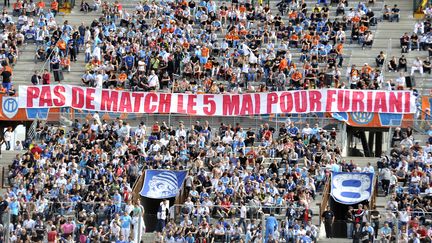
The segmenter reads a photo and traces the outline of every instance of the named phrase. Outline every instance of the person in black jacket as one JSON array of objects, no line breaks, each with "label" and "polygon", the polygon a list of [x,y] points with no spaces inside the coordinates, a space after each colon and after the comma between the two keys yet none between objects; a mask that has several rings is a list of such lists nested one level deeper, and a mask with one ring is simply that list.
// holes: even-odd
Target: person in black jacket
[{"label": "person in black jacket", "polygon": [[38,72],[39,71],[35,71],[31,78],[31,82],[33,85],[37,85],[41,83],[41,77]]},{"label": "person in black jacket", "polygon": [[334,219],[335,217],[333,211],[331,211],[330,206],[327,206],[326,212],[325,210],[322,215],[321,215],[324,220],[325,229],[326,233],[326,237],[328,238],[332,238],[333,236],[333,232],[332,234],[333,228]]},{"label": "person in black jacket", "polygon": [[352,236],[353,242],[354,243],[360,243],[362,238],[362,230],[360,226],[362,226],[358,223],[356,223],[354,228]]}]

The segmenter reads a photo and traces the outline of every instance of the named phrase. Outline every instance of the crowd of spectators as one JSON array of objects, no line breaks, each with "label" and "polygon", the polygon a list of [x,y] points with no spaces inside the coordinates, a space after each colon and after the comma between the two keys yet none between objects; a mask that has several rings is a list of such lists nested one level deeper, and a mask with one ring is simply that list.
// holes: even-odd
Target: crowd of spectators
[{"label": "crowd of spectators", "polygon": [[[266,123],[258,128],[244,128],[239,124],[222,124],[218,127],[211,127],[208,122],[197,122],[188,129],[182,122],[169,126],[164,122],[154,124],[148,127],[143,123],[133,128],[126,122],[116,119],[111,122],[101,121],[96,112],[93,118],[82,123],[75,121],[68,131],[60,127],[40,124],[36,131],[36,140],[24,142],[24,152],[14,158],[8,177],[11,187],[0,200],[0,209],[3,225],[7,222],[7,214],[10,214],[10,242],[39,242],[47,237],[50,242],[55,239],[65,242],[132,242],[137,235],[139,225],[145,227],[144,222],[138,222],[144,209],[137,203],[132,201],[131,187],[140,174],[141,169],[189,169],[185,185],[188,196],[183,206],[161,204],[162,209],[158,214],[159,223],[157,229],[161,242],[195,242],[190,239],[224,240],[254,242],[260,239],[316,239],[319,230],[312,223],[311,203],[316,194],[323,186],[328,175],[328,171],[335,162],[341,160],[339,147],[336,142],[336,130],[326,131],[316,125],[298,127],[290,121],[279,125],[278,130]],[[263,217],[273,213],[279,222],[278,228],[271,234],[263,230]]]},{"label": "crowd of spectators", "polygon": [[[413,136],[414,130],[409,127],[402,129],[398,127],[394,131],[391,141],[391,149],[388,154],[384,154],[377,164],[378,170],[380,190],[388,200],[384,209],[368,208],[367,205],[359,205],[355,207],[349,207],[346,217],[347,231],[347,237],[354,240],[352,242],[361,242],[378,240],[381,242],[427,242],[431,240],[432,236],[431,224],[432,220],[430,195],[432,195],[432,190],[430,184],[431,171],[430,166],[432,159],[432,147],[430,144],[432,141],[432,133],[429,131],[430,137],[425,146],[421,146],[419,142],[415,141]],[[353,171],[349,166],[341,170],[348,171]]]},{"label": "crowd of spectators", "polygon": [[12,86],[13,78],[11,67],[17,62],[20,47],[33,43],[37,45],[37,50],[35,56],[35,62],[43,61],[47,62],[53,74],[53,80],[49,71],[42,72],[36,71],[30,80],[34,84],[51,84],[52,80],[59,82],[63,81],[63,76],[62,72],[70,70],[71,62],[75,62],[79,50],[80,30],[71,26],[66,20],[61,24],[57,22],[55,17],[59,9],[59,3],[55,0],[51,1],[50,6],[46,6],[45,2],[41,0],[38,2],[17,0],[13,5],[11,9],[3,8],[0,20],[0,27],[1,31],[0,40],[2,44],[0,50],[0,62],[2,66],[2,74],[3,78],[2,85],[3,88],[2,93],[8,93],[13,95],[16,92]]},{"label": "crowd of spectators", "polygon": [[[264,238],[269,242],[290,240],[308,242],[316,241],[318,230],[311,222],[311,202],[324,184],[331,171],[360,171],[373,170],[372,166],[361,169],[352,162],[344,162],[336,138],[336,130],[326,131],[316,125],[299,127],[291,122],[281,123],[278,130],[266,123],[258,128],[246,128],[239,124],[222,124],[217,128],[201,120],[187,129],[182,121],[174,125],[141,123],[135,128],[123,120],[103,121],[96,112],[91,120],[83,122],[75,121],[70,129],[39,124],[36,140],[25,142],[25,152],[13,161],[8,178],[12,187],[0,200],[0,212],[4,224],[6,212],[11,214],[10,242],[41,242],[45,237],[50,242],[132,242],[145,225],[139,220],[144,210],[138,203],[132,201],[131,188],[143,169],[189,169],[189,175],[185,183],[188,196],[183,207],[160,204],[156,242],[234,241],[257,242]],[[325,3],[310,7],[299,1],[284,1],[277,4],[277,13],[269,4],[245,2],[221,3],[214,1],[183,1],[138,3],[130,13],[117,1],[112,4],[96,0],[93,4],[81,3],[81,11],[101,11],[103,16],[90,24],[73,27],[66,21],[59,26],[54,19],[59,5],[55,0],[49,9],[41,2],[15,3],[12,14],[18,18],[14,22],[5,9],[1,18],[4,28],[0,58],[4,67],[15,64],[19,46],[32,41],[38,46],[34,61],[49,61],[54,81],[62,82],[62,69],[68,70],[82,49],[86,65],[82,80],[85,85],[101,88],[124,89],[145,91],[168,90],[172,92],[215,93],[327,88],[379,89],[386,88],[380,69],[385,63],[385,55],[381,52],[376,59],[376,69],[366,62],[362,67],[347,67],[345,83],[341,73],[344,63],[344,44],[357,42],[363,48],[373,45],[373,33],[370,28],[378,23],[379,17],[363,2],[337,1],[336,18]],[[425,227],[418,224],[427,222],[426,213],[430,203],[424,193],[430,194],[428,169],[432,151],[418,146],[408,133],[393,137],[395,145],[388,160],[384,160],[380,172],[385,193],[392,194],[389,204],[390,213],[399,219],[397,234],[387,229],[395,226],[395,221],[389,220],[382,228],[376,221],[376,214],[362,208],[353,209],[353,231],[360,226],[371,235],[409,239],[424,237]],[[403,52],[413,49],[431,50],[428,44],[428,30],[425,23],[423,28],[416,27],[417,38],[405,35],[400,39]],[[402,56],[398,61],[393,57],[388,64],[389,71],[407,71],[407,60]],[[47,69],[42,73],[34,72],[32,84],[51,84],[51,72]],[[263,215],[274,215],[280,223],[272,232],[264,231]],[[383,20],[399,21],[399,8],[385,6]],[[430,73],[431,67],[428,59],[413,66],[411,72]],[[405,81],[396,80],[396,84],[388,83],[388,89],[402,89]],[[356,220],[364,210],[368,218]],[[398,183],[408,184],[408,194]],[[421,208],[423,215],[417,213]]]},{"label": "crowd of spectators", "polygon": [[[86,69],[81,81],[86,85],[103,88],[129,89],[142,91],[161,90],[176,92],[211,93],[236,92],[260,92],[272,90],[313,89],[327,87],[351,87],[363,89],[380,89],[380,74],[367,64],[368,68],[349,67],[349,84],[345,84],[340,71],[344,66],[344,45],[348,42],[358,42],[362,47],[371,46],[373,42],[373,34],[370,28],[377,24],[379,17],[362,1],[348,6],[348,1],[338,1],[336,17],[330,11],[330,6],[326,4],[310,6],[300,1],[283,1],[278,3],[244,2],[221,3],[214,1],[204,1],[198,2],[185,0],[172,2],[152,2],[138,3],[133,11],[126,11],[119,1],[111,5],[104,2],[98,7],[83,5],[82,10],[101,9],[104,16],[93,22],[84,32],[84,42]],[[392,12],[391,19],[397,20],[398,14]],[[351,31],[351,37],[346,35],[346,31]]]},{"label": "crowd of spectators", "polygon": [[[168,223],[162,231],[165,242],[173,242],[184,239],[196,239],[208,242],[212,240],[229,242],[231,241],[258,242],[263,238],[281,241],[290,240],[317,240],[318,228],[311,223],[312,215],[311,204],[318,190],[322,189],[328,175],[328,169],[340,159],[340,149],[336,144],[336,130],[326,131],[316,125],[312,127],[306,125],[301,129],[292,123],[282,124],[278,132],[268,124],[264,124],[259,130],[245,129],[239,124],[232,126],[223,124],[216,130],[206,123],[202,125],[198,123],[183,133],[187,136],[185,149],[189,147],[192,152],[187,156],[178,158],[178,164],[163,160],[165,156],[156,151],[162,161],[152,168],[176,167],[188,160],[191,174],[185,181],[189,196],[181,209],[180,224],[172,218],[164,218]],[[280,223],[275,229],[263,228],[264,224],[262,220],[270,215],[274,213]],[[161,128],[161,132],[170,134],[182,140],[181,136],[183,127],[181,122],[177,131]],[[162,144],[170,144],[169,139],[164,138]]]}]

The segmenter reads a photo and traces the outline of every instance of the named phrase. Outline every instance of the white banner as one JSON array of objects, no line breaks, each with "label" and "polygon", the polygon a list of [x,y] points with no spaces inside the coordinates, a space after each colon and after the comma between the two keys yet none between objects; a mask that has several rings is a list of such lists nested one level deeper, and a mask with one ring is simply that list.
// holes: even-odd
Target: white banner
[{"label": "white banner", "polygon": [[363,90],[334,89],[289,91],[262,93],[232,94],[192,94],[170,93],[140,92],[134,92],[92,88],[67,85],[46,85],[42,86],[19,86],[19,108],[36,108],[69,107],[77,109],[107,112],[134,113],[146,113],[150,114],[161,113],[173,113],[208,116],[235,116],[269,114],[278,114],[322,112],[369,112],[406,114],[415,113],[416,109],[415,102],[415,97],[411,91],[385,91]]}]

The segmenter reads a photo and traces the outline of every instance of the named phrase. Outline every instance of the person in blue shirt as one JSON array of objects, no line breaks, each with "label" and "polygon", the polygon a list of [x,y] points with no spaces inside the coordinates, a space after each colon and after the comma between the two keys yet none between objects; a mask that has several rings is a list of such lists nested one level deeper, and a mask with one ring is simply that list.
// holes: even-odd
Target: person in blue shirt
[{"label": "person in blue shirt", "polygon": [[122,236],[121,234],[120,239],[116,240],[115,243],[129,243],[129,242],[125,236],[123,234]]},{"label": "person in blue shirt", "polygon": [[121,211],[121,207],[122,197],[118,191],[113,195],[113,203],[115,206],[115,210],[117,213]]},{"label": "person in blue shirt", "polygon": [[266,219],[266,225],[265,238],[265,242],[268,242],[269,238],[269,237],[273,235],[275,230],[277,230],[278,226],[278,222],[273,213]]},{"label": "person in blue shirt", "polygon": [[192,232],[188,232],[188,235],[184,238],[186,239],[184,239],[186,243],[194,243],[195,241],[195,239],[193,235],[192,236]]},{"label": "person in blue shirt", "polygon": [[304,243],[312,243],[313,241],[310,235],[312,234],[310,233],[312,232],[308,231],[305,233],[307,234],[301,237],[301,241],[299,242]]},{"label": "person in blue shirt", "polygon": [[371,226],[370,226],[369,222],[365,222],[365,224],[363,228],[362,227],[362,231],[365,235],[367,232],[370,242],[373,242],[374,234],[374,228]]},{"label": "person in blue shirt", "polygon": [[380,235],[381,239],[388,240],[390,243],[392,229],[390,228],[388,223],[386,222],[385,222],[383,227],[380,230]]},{"label": "person in blue shirt", "polygon": [[123,216],[120,217],[121,225],[121,232],[124,237],[125,235],[125,239],[129,239],[130,233],[131,222],[132,220],[131,216],[125,211],[123,215]]},{"label": "person in blue shirt", "polygon": [[11,221],[15,226],[18,222],[18,217],[20,209],[20,207],[19,202],[18,202],[16,197],[13,197],[12,200],[9,205],[11,216]]},{"label": "person in blue shirt", "polygon": [[135,57],[130,53],[128,53],[127,57],[126,55],[124,59],[126,66],[129,70],[132,69],[135,62]]}]

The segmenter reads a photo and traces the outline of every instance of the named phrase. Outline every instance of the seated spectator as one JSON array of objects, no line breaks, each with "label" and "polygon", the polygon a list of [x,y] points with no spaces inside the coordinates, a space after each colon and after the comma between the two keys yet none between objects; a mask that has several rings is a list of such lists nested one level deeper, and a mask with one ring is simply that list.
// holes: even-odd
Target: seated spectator
[{"label": "seated spectator", "polygon": [[403,55],[399,58],[398,65],[398,71],[403,70],[406,72],[407,72],[407,61],[404,55]]},{"label": "seated spectator", "polygon": [[5,90],[7,95],[8,94],[9,94],[10,89],[11,91],[12,83],[12,79],[11,81],[12,73],[13,75],[12,69],[8,64],[7,62],[3,62],[2,65],[3,66],[1,70],[0,74],[2,77],[2,86]]},{"label": "seated spectator", "polygon": [[409,48],[410,44],[410,36],[409,38],[408,33],[404,33],[402,37],[400,39],[400,44],[402,49],[402,53],[408,53]]},{"label": "seated spectator", "polygon": [[419,38],[416,33],[413,33],[410,38],[410,42],[409,49],[410,51],[415,48],[418,50],[416,51],[420,51],[420,43]]},{"label": "seated spectator", "polygon": [[396,4],[395,4],[393,8],[391,10],[390,22],[397,21],[395,22],[399,22],[400,16],[400,10]]},{"label": "seated spectator", "polygon": [[376,66],[378,67],[382,67],[384,63],[385,59],[385,56],[383,51],[382,50],[378,56],[377,56],[375,60],[376,62]]},{"label": "seated spectator", "polygon": [[388,71],[391,72],[397,72],[398,70],[398,61],[397,61],[395,56],[393,56],[388,63]]},{"label": "seated spectator", "polygon": [[51,75],[49,71],[47,70],[49,69],[45,69],[42,75],[42,84],[47,85],[51,84]]},{"label": "seated spectator", "polygon": [[403,90],[406,82],[405,74],[404,72],[400,72],[399,78],[398,76],[395,80],[396,91],[397,90]]},{"label": "seated spectator", "polygon": [[391,14],[392,13],[390,7],[388,5],[384,5],[383,12],[383,20],[390,20]]},{"label": "seated spectator", "polygon": [[415,71],[419,71],[422,76],[423,74],[423,64],[422,60],[418,57],[414,60],[412,67],[411,68],[411,75],[413,75]]}]

